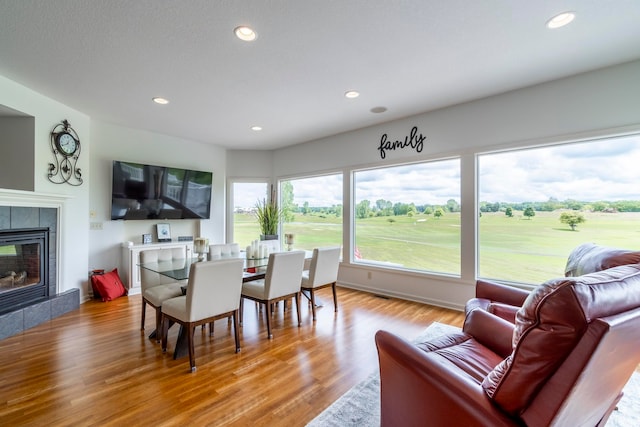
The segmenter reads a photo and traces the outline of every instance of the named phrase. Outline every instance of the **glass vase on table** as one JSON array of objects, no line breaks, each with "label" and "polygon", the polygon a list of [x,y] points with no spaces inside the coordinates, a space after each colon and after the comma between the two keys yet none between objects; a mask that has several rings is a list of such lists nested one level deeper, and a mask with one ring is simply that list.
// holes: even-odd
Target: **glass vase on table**
[{"label": "glass vase on table", "polygon": [[198,258],[196,259],[200,262],[205,260],[208,252],[209,252],[209,241],[208,239],[199,237],[199,238],[194,239],[194,253],[198,254]]}]

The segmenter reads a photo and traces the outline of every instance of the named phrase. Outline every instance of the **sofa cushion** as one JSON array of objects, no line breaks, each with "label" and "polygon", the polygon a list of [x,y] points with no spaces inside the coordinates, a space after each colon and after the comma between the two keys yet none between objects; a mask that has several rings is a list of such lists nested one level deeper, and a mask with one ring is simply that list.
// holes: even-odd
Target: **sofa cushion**
[{"label": "sofa cushion", "polygon": [[514,351],[490,372],[481,384],[488,396],[505,411],[512,415],[519,415],[522,410],[527,407],[540,388],[556,370],[579,341],[591,320],[596,318],[618,314],[640,304],[640,265],[627,265],[577,277],[559,278],[548,281],[536,288],[529,296],[517,314],[513,338]]},{"label": "sofa cushion", "polygon": [[423,343],[418,343],[416,346],[425,352],[425,357],[435,360],[444,367],[452,368],[455,367],[452,371],[479,385],[490,371],[502,360],[502,357],[495,353],[468,334],[463,332],[458,332],[445,335],[435,338]]}]

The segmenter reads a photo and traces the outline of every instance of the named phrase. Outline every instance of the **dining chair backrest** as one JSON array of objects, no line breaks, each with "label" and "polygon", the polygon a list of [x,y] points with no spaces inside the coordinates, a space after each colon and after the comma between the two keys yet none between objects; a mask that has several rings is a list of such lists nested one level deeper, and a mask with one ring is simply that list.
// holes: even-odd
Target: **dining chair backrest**
[{"label": "dining chair backrest", "polygon": [[[161,249],[154,249],[144,250],[140,252],[140,264],[168,261],[168,262],[183,261],[186,263],[186,246],[185,247]],[[141,290],[142,292],[154,286],[172,283],[177,281],[159,273],[142,268],[140,268],[141,278]]]},{"label": "dining chair backrest", "polygon": [[304,265],[305,251],[292,251],[288,252],[270,253],[267,269],[265,276],[265,299],[272,299],[280,296],[292,294],[300,291],[300,279]]},{"label": "dining chair backrest", "polygon": [[208,256],[210,260],[219,259],[221,256],[226,245],[224,244],[212,244],[210,245],[209,246],[209,251]]},{"label": "dining chair backrest", "polygon": [[265,240],[260,242],[260,244],[265,245],[268,249],[268,254],[280,252],[281,248],[280,245],[280,241],[277,239],[274,239],[270,240]]},{"label": "dining chair backrest", "polygon": [[312,287],[317,285],[321,285],[336,282],[338,274],[341,247],[314,248],[309,270],[309,279],[308,286]]},{"label": "dining chair backrest", "polygon": [[218,260],[197,262],[192,265],[190,271],[186,299],[186,308],[188,321],[194,321],[214,316],[218,314],[230,312],[239,308],[243,274],[243,259],[229,259],[227,260]]}]

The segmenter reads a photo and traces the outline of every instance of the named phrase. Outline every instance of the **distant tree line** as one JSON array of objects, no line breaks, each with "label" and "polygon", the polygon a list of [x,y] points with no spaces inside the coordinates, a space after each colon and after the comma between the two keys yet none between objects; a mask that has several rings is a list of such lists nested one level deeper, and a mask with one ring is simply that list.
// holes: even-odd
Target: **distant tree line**
[{"label": "distant tree line", "polygon": [[[589,202],[570,199],[562,201],[551,197],[548,201],[542,202],[480,202],[480,213],[503,212],[510,217],[514,215],[514,211],[519,211],[527,218],[535,217],[535,212],[550,212],[558,210],[586,211],[591,212],[640,212],[640,200],[601,201]],[[383,199],[379,199],[374,202],[367,200],[360,201],[355,207],[356,217],[360,219],[375,217],[412,216],[421,214],[432,215],[437,218],[442,216],[446,213],[460,212],[461,207],[459,202],[451,198],[444,204],[422,204],[395,202]],[[290,183],[284,186],[282,200],[283,204],[284,218],[286,222],[293,220],[293,214],[328,216],[342,217],[342,204],[333,205],[329,207],[310,207],[308,202],[304,202],[303,206],[293,203],[293,189]],[[572,217],[570,221],[565,216],[563,222],[569,224],[573,229],[578,223],[583,222]]]},{"label": "distant tree line", "polygon": [[446,212],[460,212],[460,205],[455,199],[449,199],[445,205],[424,204],[420,205],[413,203],[404,203],[398,202],[394,203],[390,201],[382,199],[378,199],[375,203],[365,199],[358,203],[355,209],[356,217],[362,219],[372,217],[413,216],[418,214],[433,215],[437,218],[442,216]]},{"label": "distant tree line", "polygon": [[499,202],[480,202],[480,212],[497,212],[506,211],[509,207],[510,209],[524,212],[527,208],[532,208],[534,211],[547,212],[563,209],[579,211],[602,212],[640,212],[640,200],[602,201],[588,202],[569,199],[561,201],[551,197],[547,202],[521,202],[517,203]]}]

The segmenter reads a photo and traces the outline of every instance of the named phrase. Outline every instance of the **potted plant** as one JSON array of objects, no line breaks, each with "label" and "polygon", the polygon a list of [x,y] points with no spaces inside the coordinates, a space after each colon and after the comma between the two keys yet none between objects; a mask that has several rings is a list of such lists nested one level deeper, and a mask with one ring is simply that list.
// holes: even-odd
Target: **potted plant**
[{"label": "potted plant", "polygon": [[279,208],[276,200],[272,198],[268,203],[265,199],[257,202],[255,207],[256,209],[256,215],[260,228],[261,233],[260,240],[274,240],[278,239],[278,227],[282,216],[282,212]]}]

